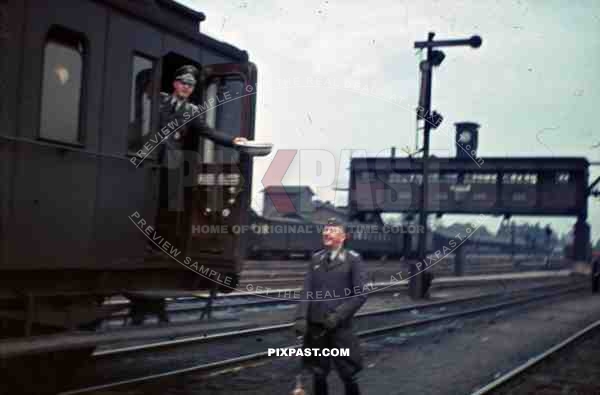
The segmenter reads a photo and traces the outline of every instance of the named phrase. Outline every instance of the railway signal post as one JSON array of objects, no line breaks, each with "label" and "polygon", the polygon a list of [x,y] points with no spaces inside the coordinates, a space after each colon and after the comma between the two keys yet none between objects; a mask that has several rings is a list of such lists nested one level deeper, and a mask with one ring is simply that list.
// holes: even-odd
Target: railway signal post
[{"label": "railway signal post", "polygon": [[[417,258],[419,262],[424,262],[426,258],[426,246],[427,234],[428,170],[427,161],[429,154],[429,141],[431,129],[436,128],[441,124],[442,116],[436,112],[431,112],[431,88],[433,67],[440,65],[445,57],[443,52],[433,48],[453,46],[463,46],[467,45],[477,49],[482,43],[480,36],[473,36],[468,39],[447,40],[433,41],[435,33],[429,32],[427,41],[418,41],[414,43],[414,48],[421,49],[426,49],[427,58],[420,63],[421,81],[419,105],[417,109],[417,120],[423,120],[422,176],[419,223],[421,231],[419,235],[418,252]],[[430,283],[429,278],[430,274],[423,270],[416,274],[417,268],[413,267],[410,274],[409,292],[411,297],[417,299],[425,297]]]}]

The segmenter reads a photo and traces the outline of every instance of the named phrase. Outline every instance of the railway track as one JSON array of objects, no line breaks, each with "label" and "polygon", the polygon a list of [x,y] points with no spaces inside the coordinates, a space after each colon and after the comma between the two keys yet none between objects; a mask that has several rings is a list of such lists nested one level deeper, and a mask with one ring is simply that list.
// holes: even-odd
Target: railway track
[{"label": "railway track", "polygon": [[[298,304],[297,300],[286,298],[261,297],[276,294],[275,290],[255,293],[259,296],[253,297],[252,295],[236,293],[218,295],[212,306],[212,312],[219,312],[244,309],[249,309],[283,305],[291,305]],[[204,311],[207,302],[205,296],[188,296],[177,298],[168,298],[167,309],[169,316],[177,315],[181,316],[200,313]],[[505,281],[501,278],[491,281],[484,278],[479,279],[475,275],[471,278],[461,279],[434,279],[430,290],[437,290],[449,288],[465,287]],[[116,300],[110,304],[119,305],[123,308],[112,315],[106,320],[112,325],[125,325],[129,316],[129,302],[125,300]],[[378,290],[374,296],[404,292],[408,287],[406,280],[389,287],[390,283],[378,282],[373,283]],[[292,286],[284,289],[291,292],[300,291],[301,288]],[[554,271],[558,278],[566,273],[562,271]],[[535,279],[510,279],[510,281],[527,281]],[[548,280],[552,282],[553,278],[549,276]],[[190,317],[190,321],[196,318]]]},{"label": "railway track", "polygon": [[[224,333],[217,333],[169,341],[163,341],[128,347],[124,347],[105,350],[94,353],[95,357],[127,354],[131,352],[148,351],[160,348],[178,346],[200,342],[208,342],[219,339],[234,339],[239,336],[258,335],[265,335],[271,332],[291,328],[292,323],[283,323],[254,328],[249,328],[231,329]],[[359,320],[367,319],[371,321],[377,317],[382,317],[386,318],[390,313],[402,313],[418,311],[421,314],[427,314],[430,310],[442,308],[445,306],[461,303],[479,302],[488,298],[495,298],[507,295],[505,290],[501,292],[487,293],[482,293],[477,295],[457,298],[424,304],[414,304],[398,308],[379,309],[374,311],[357,313],[356,318]],[[556,287],[557,283],[554,283],[531,288],[510,291],[512,296],[538,290],[552,289]]]},{"label": "railway track", "polygon": [[598,354],[600,343],[600,321],[596,321],[543,352],[535,356],[476,391],[471,395],[492,395],[526,393],[532,393],[548,395],[559,394],[596,394],[600,392],[600,386],[596,379],[600,361]]},{"label": "railway track", "polygon": [[[251,270],[245,273],[241,279],[239,287],[243,289],[248,286],[255,287],[271,288],[286,287],[297,287],[302,285],[305,269],[294,272],[289,270],[283,272],[275,271],[265,271]],[[554,265],[549,269],[540,263],[532,264],[520,263],[517,268],[512,262],[495,263],[485,264],[468,262],[465,266],[463,275],[487,275],[517,273],[540,270],[561,270],[570,267],[567,265]],[[404,266],[397,266],[395,267],[391,264],[373,263],[374,267],[369,269],[369,276],[372,281],[384,281],[388,279],[399,271],[398,267],[402,268]],[[441,262],[428,269],[434,276],[438,278],[454,276],[454,265],[451,259],[447,259],[447,261]]]},{"label": "railway track", "polygon": [[[266,348],[298,347],[291,331],[291,322],[283,324],[213,335],[209,337],[182,339],[171,342],[163,342],[134,347],[111,350],[95,354],[95,369],[104,374],[111,372],[115,373],[111,382],[97,384],[64,392],[63,395],[90,393],[99,390],[124,386],[190,372],[209,374],[241,368],[246,364],[259,362],[268,359]],[[423,305],[416,305],[400,308],[375,311],[358,315],[355,326],[360,337],[366,338],[394,331],[414,329],[447,321],[523,305],[544,299],[550,298],[585,289],[587,284],[578,283],[564,286],[543,286],[515,292],[511,294],[502,293],[488,294],[450,300]],[[111,367],[111,363],[117,360],[135,360],[133,354],[151,351],[155,352],[159,349],[173,354],[165,359],[178,362],[171,365],[169,370],[165,371],[164,366],[141,366],[140,362],[136,362],[145,374],[139,374],[135,377],[124,377],[122,373],[126,366],[119,365]],[[183,354],[179,354],[174,350],[183,345],[187,346],[185,352],[197,356],[185,363]],[[95,381],[94,374],[82,377],[82,382],[89,383]],[[209,346],[212,355],[218,354],[221,359],[207,358]],[[194,344],[201,347],[197,349],[189,347]],[[154,361],[164,359],[154,356]],[[198,363],[198,358],[205,360]]]}]

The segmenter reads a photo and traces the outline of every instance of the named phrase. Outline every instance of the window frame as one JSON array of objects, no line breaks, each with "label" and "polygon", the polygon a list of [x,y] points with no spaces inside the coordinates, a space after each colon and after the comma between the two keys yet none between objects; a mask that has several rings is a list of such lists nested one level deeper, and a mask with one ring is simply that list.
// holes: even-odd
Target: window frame
[{"label": "window frame", "polygon": [[[195,103],[196,105],[205,106],[212,98],[217,103],[214,107],[210,107],[210,111],[205,111],[205,118],[210,127],[228,133],[225,129],[219,128],[220,117],[225,109],[222,105],[228,101],[221,103],[219,98],[224,96],[224,92],[230,92],[226,85],[231,81],[239,81],[244,85],[244,79],[238,79],[239,75],[234,78],[229,75],[225,76],[217,75],[215,76],[207,75],[201,87],[202,92],[199,96],[201,103]],[[207,138],[201,137],[196,148],[197,152],[201,153],[200,158],[200,164],[204,165],[211,164],[232,164],[239,165],[241,158],[239,153],[235,149],[218,144]],[[214,117],[211,121],[215,124],[210,126],[209,118]],[[215,91],[213,98],[211,90],[213,86]],[[231,138],[235,137],[235,134],[230,134]],[[228,160],[223,159],[228,156]]]},{"label": "window frame", "polygon": [[[143,148],[144,144],[138,147],[138,151],[129,150],[129,129],[131,122],[130,113],[135,110],[132,106],[131,98],[133,85],[135,82],[135,77],[133,74],[133,68],[135,57],[139,57],[152,62],[152,81],[153,85],[152,90],[150,117],[150,125],[149,136],[154,132],[157,136],[159,117],[159,111],[160,73],[160,59],[154,56],[149,55],[140,50],[132,50],[129,59],[130,61],[129,66],[130,66],[128,90],[128,116],[126,124],[127,126],[125,136],[125,150],[127,157],[136,157],[139,150]],[[144,156],[144,160],[158,160],[158,151],[156,146],[149,155]]]},{"label": "window frame", "polygon": [[[76,31],[62,25],[55,24],[50,26],[45,35],[42,47],[42,59],[40,67],[40,83],[38,109],[38,123],[36,139],[41,141],[73,147],[82,148],[86,148],[87,132],[85,126],[87,119],[89,81],[88,81],[90,42],[86,35],[82,32]],[[46,69],[46,47],[49,42],[53,42],[68,48],[75,49],[74,45],[68,45],[66,38],[81,45],[82,49],[80,53],[81,57],[81,68],[78,117],[78,124],[76,136],[77,141],[69,141],[51,137],[41,135],[42,128],[41,126],[44,101],[44,77]],[[53,39],[54,35],[58,36]]]}]

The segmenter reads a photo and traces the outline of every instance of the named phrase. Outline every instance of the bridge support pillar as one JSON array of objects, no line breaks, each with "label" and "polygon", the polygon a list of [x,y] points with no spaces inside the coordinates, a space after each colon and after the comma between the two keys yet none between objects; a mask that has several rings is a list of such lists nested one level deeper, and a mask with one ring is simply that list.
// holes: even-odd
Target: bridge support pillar
[{"label": "bridge support pillar", "polygon": [[575,261],[580,261],[589,262],[590,258],[590,227],[586,220],[586,216],[579,216],[574,228],[574,232],[573,253]]},{"label": "bridge support pillar", "polygon": [[596,258],[592,263],[591,275],[592,287],[592,293],[598,293],[599,289],[600,281],[600,258]]},{"label": "bridge support pillar", "polygon": [[429,289],[433,280],[433,274],[431,273],[431,269],[425,269],[423,261],[418,261],[422,263],[422,265],[418,267],[416,262],[409,263],[409,275],[411,276],[409,279],[409,296],[413,299],[417,300],[427,298],[429,297]]},{"label": "bridge support pillar", "polygon": [[417,273],[420,272],[415,263],[409,263],[409,275],[411,276],[409,279],[409,296],[413,299],[419,299],[423,298],[424,290],[425,287],[424,282],[424,272]]},{"label": "bridge support pillar", "polygon": [[455,252],[454,265],[454,275],[457,276],[462,276],[464,273],[464,265],[466,261],[466,256],[465,249],[462,245],[457,248]]}]

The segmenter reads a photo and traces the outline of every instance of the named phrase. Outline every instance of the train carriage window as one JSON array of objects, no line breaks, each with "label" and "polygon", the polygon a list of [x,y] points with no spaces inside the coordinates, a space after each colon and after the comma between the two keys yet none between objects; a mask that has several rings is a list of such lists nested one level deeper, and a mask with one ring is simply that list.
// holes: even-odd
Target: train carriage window
[{"label": "train carriage window", "polygon": [[428,176],[428,182],[431,183],[439,183],[440,181],[440,174],[438,173],[430,173]]},{"label": "train carriage window", "polygon": [[573,181],[572,180],[569,172],[556,172],[555,175],[555,183],[558,184],[568,184]]},{"label": "train carriage window", "polygon": [[495,184],[497,181],[497,175],[489,173],[465,173],[463,177],[463,182],[467,184]]},{"label": "train carriage window", "polygon": [[[240,122],[243,102],[242,100],[227,100],[228,97],[232,98],[240,96],[242,92],[245,92],[245,82],[238,78],[230,78],[221,79],[219,86],[218,96],[221,101],[225,99],[224,103],[218,105],[219,123],[218,128],[226,132],[230,133],[232,138],[239,133],[241,126]],[[220,161],[226,163],[235,163],[239,162],[239,155],[237,151],[228,147],[220,146]],[[227,126],[223,128],[219,126]]]},{"label": "train carriage window", "polygon": [[405,183],[406,181],[405,177],[401,174],[397,173],[390,173],[388,178],[388,182],[393,183]]},{"label": "train carriage window", "polygon": [[516,184],[529,185],[533,185],[537,184],[537,174],[533,173],[503,173],[502,184]]},{"label": "train carriage window", "polygon": [[368,171],[363,171],[359,173],[359,181],[362,182],[369,182],[374,181],[376,180],[375,173]]},{"label": "train carriage window", "polygon": [[[411,173],[390,173],[388,176],[388,182],[391,183],[404,184],[408,183],[413,184],[421,184],[422,176],[423,175]],[[436,178],[437,181],[437,176],[433,176],[435,177],[430,177],[430,181]]]},{"label": "train carriage window", "polygon": [[443,173],[439,174],[439,181],[443,183],[454,184],[458,182],[459,176],[457,173]]},{"label": "train carriage window", "polygon": [[406,179],[408,183],[414,184],[421,185],[423,180],[423,176],[422,174],[418,174],[410,173],[412,174],[407,174],[405,179]]},{"label": "train carriage window", "polygon": [[[242,100],[230,100],[239,96],[244,90],[245,82],[237,77],[229,77],[217,78],[209,80],[206,86],[205,101],[201,105],[205,110],[206,122],[210,127],[221,131],[230,134],[232,138],[237,135],[242,125],[240,125],[243,102]],[[199,152],[203,152],[202,159],[204,163],[235,163],[239,162],[239,155],[237,151],[231,148],[218,145],[208,139],[201,139],[199,145]]]},{"label": "train carriage window", "polygon": [[[202,161],[205,163],[214,163],[215,161],[216,147],[213,141],[209,139],[200,139],[200,143],[199,152],[203,152]],[[217,109],[213,106],[206,105],[205,116],[207,125],[212,128],[216,128],[217,114]],[[218,94],[218,86],[216,82],[211,82],[206,89],[206,103],[210,103],[216,101]]]},{"label": "train carriage window", "polygon": [[85,44],[81,35],[55,26],[49,31],[44,48],[44,59],[41,104],[40,129],[39,134],[40,138],[76,144],[81,142],[80,130],[81,118],[81,104],[84,67]]},{"label": "train carriage window", "polygon": [[143,145],[151,135],[153,94],[154,61],[141,55],[135,54],[132,60],[132,73],[131,86],[129,130],[128,137],[128,150],[131,152],[136,152],[141,149]]}]

